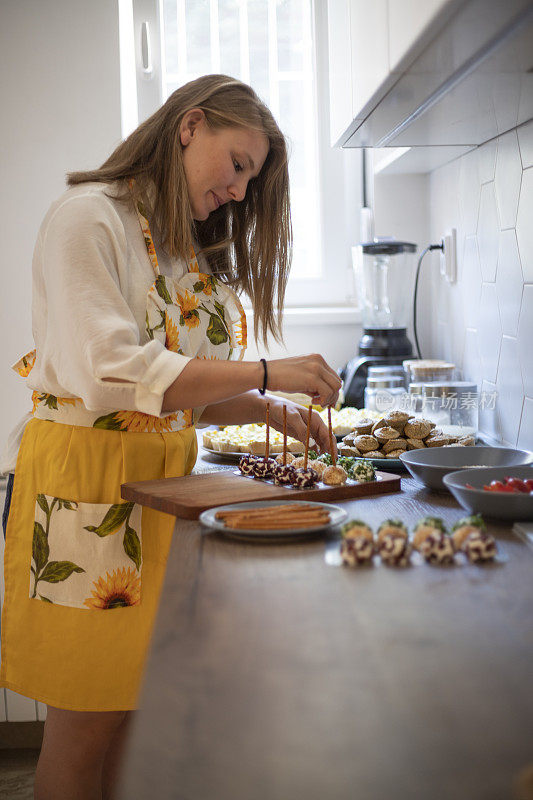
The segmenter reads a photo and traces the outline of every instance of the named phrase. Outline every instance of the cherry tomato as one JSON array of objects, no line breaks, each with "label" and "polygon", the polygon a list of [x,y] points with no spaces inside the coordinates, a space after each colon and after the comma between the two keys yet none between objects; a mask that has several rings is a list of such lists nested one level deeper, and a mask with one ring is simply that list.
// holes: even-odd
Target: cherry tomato
[{"label": "cherry tomato", "polygon": [[519,492],[527,492],[529,491],[522,480],[518,478],[510,477],[506,477],[506,485],[511,487],[515,490]]},{"label": "cherry tomato", "polygon": [[533,492],[533,479],[526,479],[524,482],[528,489],[528,491]]}]

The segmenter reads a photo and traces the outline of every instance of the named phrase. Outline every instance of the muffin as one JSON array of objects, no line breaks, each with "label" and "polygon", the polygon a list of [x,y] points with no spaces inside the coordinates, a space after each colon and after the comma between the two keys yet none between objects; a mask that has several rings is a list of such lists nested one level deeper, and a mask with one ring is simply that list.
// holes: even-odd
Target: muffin
[{"label": "muffin", "polygon": [[354,440],[354,444],[357,449],[363,454],[369,451],[373,451],[378,449],[379,445],[378,440],[374,436],[368,435],[358,435]]},{"label": "muffin", "polygon": [[380,443],[384,443],[393,439],[400,438],[400,432],[395,428],[388,426],[383,426],[375,431],[375,437]]},{"label": "muffin", "polygon": [[407,440],[400,437],[395,439],[389,440],[384,443],[382,447],[383,453],[387,454],[392,451],[397,450],[402,450],[402,451],[407,449]]},{"label": "muffin", "polygon": [[405,425],[403,433],[405,438],[420,439],[424,439],[429,436],[435,425],[429,421],[424,419],[410,418]]}]

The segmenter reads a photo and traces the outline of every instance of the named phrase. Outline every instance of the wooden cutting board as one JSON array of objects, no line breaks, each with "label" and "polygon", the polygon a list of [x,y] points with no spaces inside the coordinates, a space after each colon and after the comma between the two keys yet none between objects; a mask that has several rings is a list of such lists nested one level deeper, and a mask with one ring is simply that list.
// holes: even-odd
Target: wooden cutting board
[{"label": "wooden cutting board", "polygon": [[185,519],[197,519],[202,511],[220,505],[242,502],[270,500],[291,499],[331,502],[401,491],[401,478],[397,475],[376,471],[377,480],[372,482],[331,487],[320,484],[315,488],[303,490],[283,487],[224,471],[151,481],[134,482],[123,484],[121,488],[121,498]]}]

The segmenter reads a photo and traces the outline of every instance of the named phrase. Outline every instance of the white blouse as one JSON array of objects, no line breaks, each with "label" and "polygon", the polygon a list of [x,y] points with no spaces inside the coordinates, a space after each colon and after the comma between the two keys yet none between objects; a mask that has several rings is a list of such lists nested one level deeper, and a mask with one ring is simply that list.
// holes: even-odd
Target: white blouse
[{"label": "white blouse", "polygon": [[[109,196],[114,190],[107,184],[87,183],[67,190],[49,209],[39,231],[33,258],[32,317],[37,359],[26,381],[28,388],[62,397],[80,397],[89,410],[134,410],[162,417],[161,407],[165,391],[179,375],[190,359],[166,349],[160,341],[148,338],[145,328],[147,294],[155,278],[137,216],[133,208]],[[0,468],[3,473],[14,471],[18,449],[24,428],[31,415],[27,413],[11,434]],[[152,230],[161,274],[179,279],[187,272],[187,265],[168,256]],[[204,257],[199,257],[201,271],[210,272]]]}]

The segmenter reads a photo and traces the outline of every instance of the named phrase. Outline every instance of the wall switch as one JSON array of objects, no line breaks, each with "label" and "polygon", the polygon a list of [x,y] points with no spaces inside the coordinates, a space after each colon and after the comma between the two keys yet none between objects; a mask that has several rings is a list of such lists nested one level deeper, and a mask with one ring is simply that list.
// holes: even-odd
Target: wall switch
[{"label": "wall switch", "polygon": [[456,242],[456,229],[454,228],[447,232],[443,238],[444,249],[440,257],[440,274],[450,283],[455,283],[457,279],[457,265]]}]

